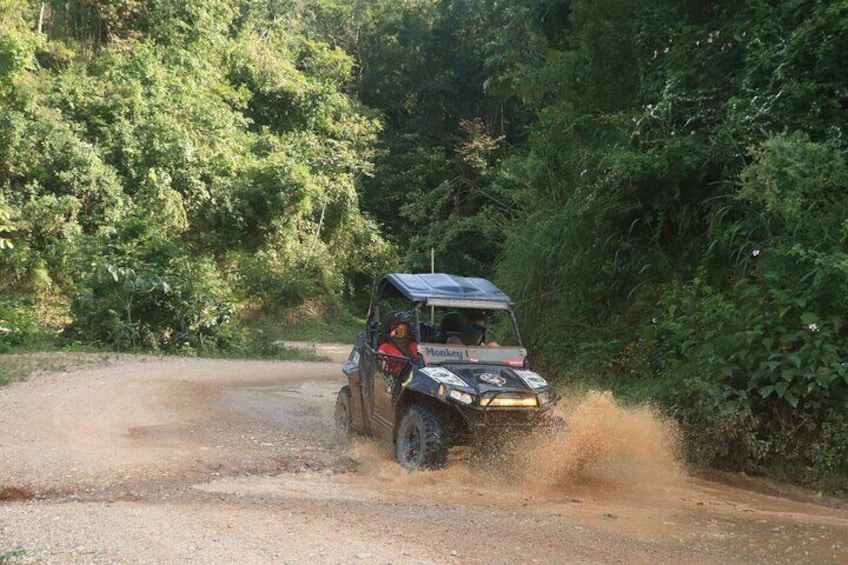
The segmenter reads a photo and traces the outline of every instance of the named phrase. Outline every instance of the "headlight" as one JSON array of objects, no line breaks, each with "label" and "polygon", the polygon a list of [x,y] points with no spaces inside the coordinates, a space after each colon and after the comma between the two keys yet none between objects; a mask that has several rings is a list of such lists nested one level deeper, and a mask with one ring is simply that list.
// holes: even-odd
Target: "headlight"
[{"label": "headlight", "polygon": [[463,404],[470,404],[473,402],[473,398],[471,394],[457,390],[451,389],[448,394],[449,397]]},{"label": "headlight", "polygon": [[552,399],[553,395],[552,391],[549,390],[538,394],[538,399],[539,405],[544,405],[549,403]]},{"label": "headlight", "polygon": [[482,397],[480,400],[480,406],[485,407],[537,407],[539,403],[535,395],[531,395],[511,393],[504,393],[491,397]]}]

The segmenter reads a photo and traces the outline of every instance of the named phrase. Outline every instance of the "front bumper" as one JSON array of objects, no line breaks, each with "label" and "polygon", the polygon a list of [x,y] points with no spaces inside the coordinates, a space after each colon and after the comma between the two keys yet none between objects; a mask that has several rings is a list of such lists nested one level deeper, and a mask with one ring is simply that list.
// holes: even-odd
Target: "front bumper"
[{"label": "front bumper", "polygon": [[[492,401],[487,402],[481,401],[479,395],[476,402],[468,404],[456,401],[450,402],[459,412],[470,428],[476,429],[488,427],[507,428],[511,427],[520,428],[529,428],[549,425],[551,408],[559,401],[560,397],[552,389],[533,394],[526,392],[519,393],[527,398],[532,397],[545,401],[534,406],[519,405],[510,407],[494,406]],[[518,390],[511,393],[507,392],[510,396],[517,395]]]},{"label": "front bumper", "polygon": [[491,428],[529,428],[540,427],[549,425],[548,409],[530,409],[526,408],[516,409],[477,409],[466,407],[457,407],[470,429]]}]

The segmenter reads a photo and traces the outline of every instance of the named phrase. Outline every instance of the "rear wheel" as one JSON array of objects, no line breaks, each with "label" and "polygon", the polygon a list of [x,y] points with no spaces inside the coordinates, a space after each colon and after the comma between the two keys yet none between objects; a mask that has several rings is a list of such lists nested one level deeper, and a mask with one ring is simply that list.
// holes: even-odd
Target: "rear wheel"
[{"label": "rear wheel", "polygon": [[397,430],[396,443],[396,459],[404,467],[411,470],[432,469],[443,467],[446,462],[448,449],[444,423],[439,411],[429,406],[414,404],[407,409]]},{"label": "rear wheel", "polygon": [[336,438],[340,441],[346,441],[352,436],[351,425],[351,417],[350,404],[351,394],[350,387],[346,385],[341,388],[338,393],[335,408],[334,417]]}]

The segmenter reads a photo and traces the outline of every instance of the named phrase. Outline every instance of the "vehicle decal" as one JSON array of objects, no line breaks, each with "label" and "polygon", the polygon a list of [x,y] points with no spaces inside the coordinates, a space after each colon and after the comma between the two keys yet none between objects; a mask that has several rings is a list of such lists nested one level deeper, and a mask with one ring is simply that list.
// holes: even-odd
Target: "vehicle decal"
[{"label": "vehicle decal", "polygon": [[431,358],[430,357],[442,360],[467,360],[471,358],[470,350],[466,349],[450,347],[434,347],[429,345],[424,347],[423,352],[426,358]]},{"label": "vehicle decal", "polygon": [[442,367],[427,367],[420,370],[421,373],[440,383],[455,386],[467,387],[468,385],[464,380],[449,370]]},{"label": "vehicle decal", "polygon": [[506,383],[506,379],[498,375],[490,373],[483,373],[478,376],[478,380],[494,386],[503,387]]},{"label": "vehicle decal", "polygon": [[523,366],[526,350],[521,347],[510,347],[488,346],[471,347],[461,346],[423,344],[419,347],[419,351],[423,356],[426,363],[441,363],[450,361],[467,362],[487,362],[504,363],[513,366]]},{"label": "vehicle decal", "polygon": [[528,370],[519,370],[517,369],[513,371],[524,381],[526,385],[532,389],[536,389],[544,387],[548,385],[548,382],[536,372]]}]

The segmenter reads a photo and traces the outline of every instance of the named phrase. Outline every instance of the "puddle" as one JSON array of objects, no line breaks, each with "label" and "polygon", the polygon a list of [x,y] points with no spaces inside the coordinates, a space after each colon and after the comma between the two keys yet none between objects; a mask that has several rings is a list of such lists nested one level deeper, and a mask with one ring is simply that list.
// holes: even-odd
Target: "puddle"
[{"label": "puddle", "polygon": [[247,497],[292,498],[304,500],[356,502],[417,508],[470,506],[491,507],[537,520],[558,520],[569,527],[584,527],[630,535],[639,540],[718,549],[758,562],[793,563],[848,563],[848,512],[782,498],[688,476],[677,458],[678,446],[675,426],[646,407],[620,407],[609,394],[591,393],[584,397],[564,400],[559,413],[568,423],[565,432],[506,443],[493,453],[453,458],[447,469],[411,473],[397,465],[388,446],[371,440],[353,442],[345,455],[351,459],[353,472],[339,473],[331,471],[287,473],[271,477],[224,479],[193,487],[199,490]]}]

